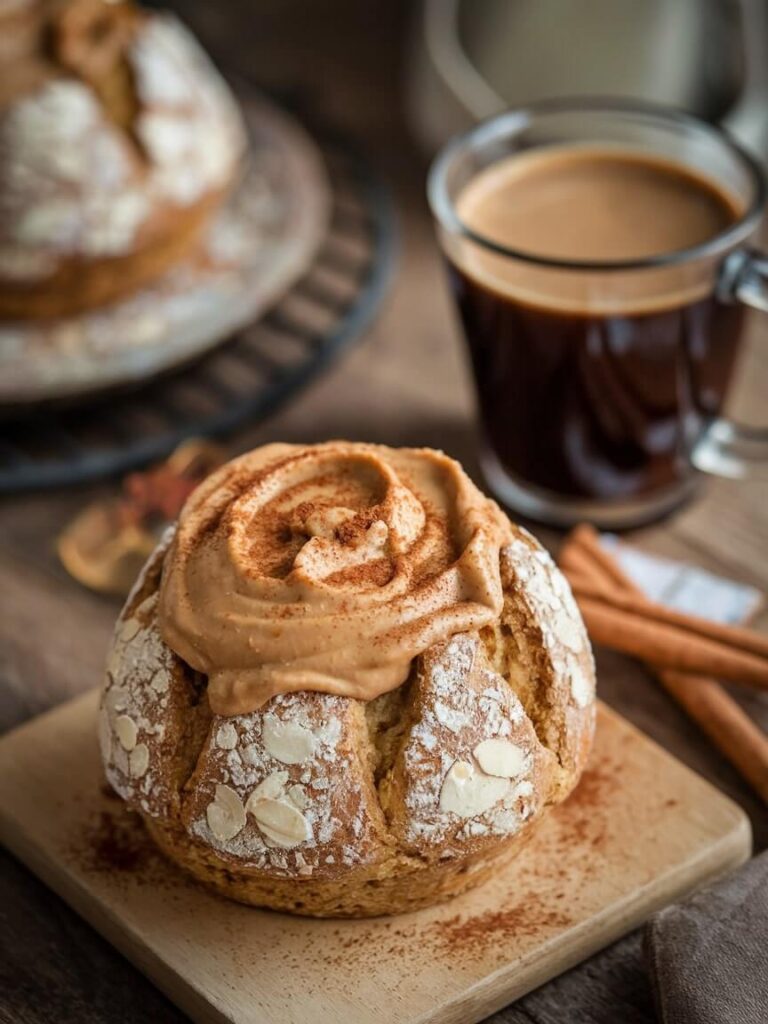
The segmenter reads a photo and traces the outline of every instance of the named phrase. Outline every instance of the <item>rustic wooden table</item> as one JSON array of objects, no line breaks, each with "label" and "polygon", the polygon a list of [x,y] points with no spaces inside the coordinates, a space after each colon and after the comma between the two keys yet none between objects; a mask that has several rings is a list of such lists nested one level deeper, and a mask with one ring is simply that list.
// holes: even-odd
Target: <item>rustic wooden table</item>
[{"label": "rustic wooden table", "polygon": [[[458,335],[450,312],[423,194],[425,167],[405,129],[400,90],[406,56],[403,40],[410,11],[409,3],[291,0],[232,1],[225,5],[195,1],[176,4],[224,65],[269,83],[303,87],[318,106],[362,139],[395,188],[401,227],[401,253],[395,283],[380,316],[361,344],[326,376],[270,422],[230,439],[233,452],[272,439],[309,441],[338,436],[402,444],[437,445],[458,457],[474,472],[471,394]],[[0,728],[6,729],[97,683],[117,603],[84,591],[67,577],[55,557],[55,535],[85,502],[113,490],[113,484],[16,498],[0,503]],[[180,1021],[185,1019],[148,981],[12,858],[0,853],[0,1021],[29,1024],[48,1022]],[[682,558],[764,588],[768,582],[768,509],[765,487],[711,482],[696,502],[672,519],[631,538],[649,550]],[[579,1022],[645,1024],[655,1019],[637,933],[493,1017],[495,1024]],[[752,817],[756,850],[768,846],[768,811],[639,665],[601,651],[598,660],[601,696],[630,719],[739,802]],[[738,411],[758,419],[768,383],[768,345],[750,345],[737,389]],[[768,700],[750,698],[749,710],[768,727]],[[756,323],[753,342],[768,330]],[[556,536],[537,531],[555,546]]]}]

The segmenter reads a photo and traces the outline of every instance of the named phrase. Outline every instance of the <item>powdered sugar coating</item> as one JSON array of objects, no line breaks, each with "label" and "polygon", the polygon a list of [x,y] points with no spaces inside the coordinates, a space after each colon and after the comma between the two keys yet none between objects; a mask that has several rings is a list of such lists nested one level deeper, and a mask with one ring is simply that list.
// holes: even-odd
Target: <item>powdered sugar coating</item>
[{"label": "powdered sugar coating", "polygon": [[116,257],[132,250],[158,210],[168,204],[186,206],[228,183],[244,145],[244,134],[237,108],[225,84],[190,33],[170,15],[158,14],[146,18],[128,54],[139,103],[135,132],[145,151],[138,152],[132,139],[110,116],[88,84],[70,76],[44,81],[34,91],[17,97],[0,117],[0,274],[15,282],[42,280],[54,273],[62,260],[78,256],[90,258]]},{"label": "powdered sugar coating", "polygon": [[578,708],[584,709],[594,701],[594,662],[585,627],[580,612],[567,582],[547,551],[523,528],[518,528],[519,537],[502,551],[502,563],[513,571],[521,597],[531,606],[547,653],[556,676],[564,682],[570,699]]},{"label": "powdered sugar coating", "polygon": [[307,691],[277,696],[255,713],[225,717],[209,715],[204,688],[164,643],[156,624],[157,585],[170,531],[136,585],[116,630],[100,717],[99,736],[108,777],[119,794],[148,817],[186,831],[189,849],[206,850],[209,863],[273,878],[337,879],[357,872],[375,871],[391,857],[454,862],[517,835],[553,797],[552,778],[560,772],[560,795],[578,778],[588,749],[593,707],[592,661],[582,624],[569,590],[546,553],[526,534],[516,530],[514,543],[502,551],[506,591],[520,617],[508,619],[535,648],[536,663],[521,658],[530,684],[564,742],[565,757],[543,728],[538,734],[512,683],[490,667],[492,646],[477,633],[461,634],[421,654],[403,700],[407,724],[397,739],[388,770],[376,776],[371,736],[362,702]]},{"label": "powdered sugar coating", "polygon": [[126,141],[107,119],[96,98],[86,85],[76,80],[64,79],[44,82],[37,90],[16,100],[0,119],[0,195],[4,214],[0,227],[0,247],[3,268],[7,267],[11,277],[21,280],[47,274],[60,258],[75,252],[96,256],[122,251],[131,244],[136,229],[148,212],[147,200],[130,189],[136,178],[136,162]]},{"label": "powdered sugar coating", "polygon": [[160,195],[182,205],[193,203],[207,191],[224,185],[231,174],[233,163],[243,146],[243,131],[239,114],[229,91],[210,60],[191,33],[171,15],[163,14],[151,18],[132,45],[130,57],[135,76],[137,94],[143,107],[135,130],[153,164],[150,187]]},{"label": "powdered sugar coating", "polygon": [[[155,616],[157,595],[155,590],[139,602],[151,576],[157,574],[174,531],[170,527],[136,581],[116,626],[106,666],[106,680],[99,713],[99,741],[107,779],[120,796],[149,815],[160,817],[167,814],[172,796],[167,775],[171,756],[163,747],[168,728],[182,716],[188,702],[177,659],[160,637]],[[120,731],[132,737],[127,749],[120,737]]]},{"label": "powdered sugar coating", "polygon": [[153,752],[163,741],[169,707],[174,657],[161,638],[154,621],[156,595],[152,595],[139,607],[138,616],[121,620],[115,633],[107,667],[107,683],[102,700],[102,753],[106,751],[105,766],[109,782],[124,799],[135,803],[148,814],[160,814],[165,806],[161,796],[167,787],[162,762],[153,757]]},{"label": "powdered sugar coating", "polygon": [[[424,665],[417,678],[415,699],[420,713],[403,752],[401,771],[404,779],[405,837],[410,844],[435,845],[482,835],[513,835],[534,810],[532,779],[534,775],[537,740],[518,698],[502,678],[488,668],[481,651],[481,643],[476,634],[461,634],[425,655]],[[473,752],[481,742],[496,738],[507,739],[521,750],[521,769],[515,779],[492,778],[484,772]],[[467,788],[472,787],[472,795],[457,796],[456,766],[467,766],[461,774],[468,775]]]},{"label": "powdered sugar coating", "polygon": [[[349,759],[356,706],[346,699],[315,693],[285,694],[271,700],[265,709],[251,714],[213,719],[210,736],[215,738],[226,724],[235,728],[237,743],[228,751],[209,738],[198,760],[196,794],[187,810],[187,827],[191,835],[238,862],[278,876],[327,871],[328,863],[349,866],[365,862],[374,857],[376,826],[369,807],[369,796]],[[244,827],[226,841],[211,831],[207,814],[208,803],[215,798],[215,786],[223,784],[232,788],[249,812]],[[288,764],[270,753],[264,741],[265,734],[279,732],[281,728],[310,734],[314,740],[304,759]],[[295,829],[291,838],[274,832],[274,816],[281,808]],[[268,812],[260,825],[259,804]]]}]

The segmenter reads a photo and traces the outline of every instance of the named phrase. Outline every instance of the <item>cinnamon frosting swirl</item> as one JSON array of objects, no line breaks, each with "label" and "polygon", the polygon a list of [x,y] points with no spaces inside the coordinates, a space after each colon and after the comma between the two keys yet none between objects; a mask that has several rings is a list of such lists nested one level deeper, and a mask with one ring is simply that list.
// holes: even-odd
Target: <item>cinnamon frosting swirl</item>
[{"label": "cinnamon frosting swirl", "polygon": [[206,480],[188,500],[164,565],[159,606],[160,627],[166,643],[194,669],[208,675],[208,699],[215,714],[234,715],[253,711],[277,693],[309,689],[367,700],[399,686],[408,676],[412,659],[432,645],[455,634],[478,629],[498,619],[503,599],[499,562],[500,549],[510,541],[510,524],[496,505],[476,488],[458,463],[437,451],[334,442],[315,446],[267,445],[235,460]]}]

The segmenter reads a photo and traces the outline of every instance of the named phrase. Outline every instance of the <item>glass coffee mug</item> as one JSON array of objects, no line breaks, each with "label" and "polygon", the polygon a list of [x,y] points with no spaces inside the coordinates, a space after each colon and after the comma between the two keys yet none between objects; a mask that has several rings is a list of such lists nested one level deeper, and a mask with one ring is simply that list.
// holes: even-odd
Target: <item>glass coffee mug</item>
[{"label": "glass coffee mug", "polygon": [[[519,513],[563,527],[585,519],[605,528],[638,525],[664,515],[690,496],[703,472],[738,478],[756,475],[768,480],[768,430],[748,429],[720,416],[740,346],[747,305],[768,312],[768,259],[746,247],[761,218],[766,192],[763,173],[754,160],[717,128],[666,108],[605,101],[549,101],[493,118],[448,144],[430,170],[428,191],[473,367],[483,434],[482,463],[489,485],[499,499]],[[549,255],[505,245],[503,208],[492,232],[468,223],[460,199],[477,176],[517,160],[587,152],[659,164],[727,201],[732,214],[711,236],[685,247],[626,259]],[[507,201],[515,201],[515,175],[506,186]],[[588,201],[580,216],[590,221]]]}]

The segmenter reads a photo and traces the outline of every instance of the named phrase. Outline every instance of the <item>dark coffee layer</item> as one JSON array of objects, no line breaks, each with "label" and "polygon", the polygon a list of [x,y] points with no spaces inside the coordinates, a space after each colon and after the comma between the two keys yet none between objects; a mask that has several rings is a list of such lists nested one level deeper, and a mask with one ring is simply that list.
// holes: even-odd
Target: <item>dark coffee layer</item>
[{"label": "dark coffee layer", "polygon": [[536,309],[491,291],[454,266],[452,280],[472,357],[484,434],[505,470],[518,481],[569,498],[632,499],[671,487],[688,474],[690,450],[708,419],[720,412],[737,355],[744,313],[741,306],[721,303],[710,295],[674,308],[641,315],[591,316]]}]

